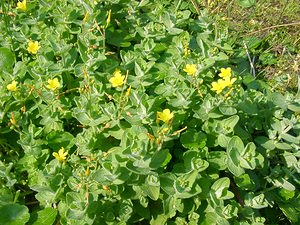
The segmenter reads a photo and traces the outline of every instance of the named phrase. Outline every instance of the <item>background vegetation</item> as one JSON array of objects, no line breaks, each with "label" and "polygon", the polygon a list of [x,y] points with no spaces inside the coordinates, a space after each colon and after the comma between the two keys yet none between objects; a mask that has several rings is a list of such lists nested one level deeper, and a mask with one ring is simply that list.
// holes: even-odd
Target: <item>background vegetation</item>
[{"label": "background vegetation", "polygon": [[300,134],[299,23],[298,18],[300,7],[297,1],[262,1],[244,0],[230,1],[162,0],[158,1],[114,0],[105,1],[59,0],[35,0],[18,2],[1,0],[0,29],[0,77],[2,86],[0,96],[0,224],[102,224],[300,224],[299,177],[300,168],[299,155]]}]

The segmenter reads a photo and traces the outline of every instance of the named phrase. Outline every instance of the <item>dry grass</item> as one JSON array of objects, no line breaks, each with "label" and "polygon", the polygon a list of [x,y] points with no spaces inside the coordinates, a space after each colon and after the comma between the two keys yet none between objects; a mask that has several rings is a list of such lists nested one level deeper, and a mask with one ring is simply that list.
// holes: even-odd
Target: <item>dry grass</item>
[{"label": "dry grass", "polygon": [[259,51],[274,54],[278,62],[274,65],[261,65],[257,64],[260,74],[267,79],[269,83],[283,90],[288,89],[297,91],[297,81],[300,71],[300,7],[299,0],[258,0],[251,8],[243,8],[237,4],[237,1],[230,1],[224,0],[222,1],[207,1],[206,6],[210,3],[208,7],[211,13],[215,14],[219,19],[220,17],[219,23],[224,23],[225,20],[230,29],[230,34],[235,38],[239,38],[256,37],[262,39],[266,44]]}]

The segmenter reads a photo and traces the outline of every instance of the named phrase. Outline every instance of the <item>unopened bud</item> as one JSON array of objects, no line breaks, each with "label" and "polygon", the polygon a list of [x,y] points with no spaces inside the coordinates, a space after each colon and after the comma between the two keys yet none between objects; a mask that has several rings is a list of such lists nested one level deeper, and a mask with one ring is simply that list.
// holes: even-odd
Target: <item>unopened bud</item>
[{"label": "unopened bud", "polygon": [[90,170],[88,166],[85,172],[85,176],[88,177],[90,173]]}]

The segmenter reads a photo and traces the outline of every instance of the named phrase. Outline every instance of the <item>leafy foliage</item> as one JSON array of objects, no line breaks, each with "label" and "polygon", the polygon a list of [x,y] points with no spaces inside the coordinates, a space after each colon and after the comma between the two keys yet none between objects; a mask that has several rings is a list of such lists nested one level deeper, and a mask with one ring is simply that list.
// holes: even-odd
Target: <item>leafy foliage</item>
[{"label": "leafy foliage", "polygon": [[[18,9],[4,1],[2,7],[13,11],[14,17],[9,18],[10,27],[6,25],[8,14],[1,14],[6,20],[1,20],[0,25],[7,30],[2,36],[0,52],[1,81],[3,85],[0,94],[0,160],[0,190],[1,224],[50,224],[56,221],[62,224],[249,224],[295,223],[299,222],[300,200],[299,186],[300,100],[295,94],[287,92],[283,94],[275,92],[263,81],[255,79],[250,73],[247,56],[239,53],[223,30],[218,29],[205,10],[198,15],[193,4],[186,1],[145,1],[123,0],[98,1],[60,0],[27,2],[26,10]],[[223,85],[219,94],[212,89],[212,83],[220,79],[221,68],[231,68],[229,75],[235,78]],[[29,41],[36,41],[35,51],[28,50]],[[7,88],[13,81],[17,82],[15,89]]]}]

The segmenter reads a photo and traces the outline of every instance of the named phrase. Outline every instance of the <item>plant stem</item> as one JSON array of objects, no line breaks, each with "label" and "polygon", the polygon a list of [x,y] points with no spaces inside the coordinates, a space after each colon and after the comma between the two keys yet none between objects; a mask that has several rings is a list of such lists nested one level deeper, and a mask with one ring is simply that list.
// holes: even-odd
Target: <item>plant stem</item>
[{"label": "plant stem", "polygon": [[7,33],[10,37],[11,41],[11,49],[14,53],[15,52],[14,45],[13,37],[11,32],[9,28],[9,21],[8,16],[9,6],[9,2],[6,9],[4,1],[1,1],[1,7],[3,14],[4,21],[5,25],[5,29]]}]

